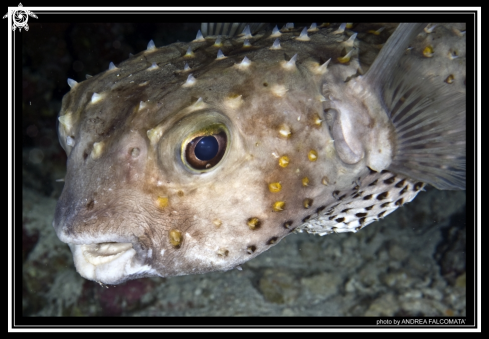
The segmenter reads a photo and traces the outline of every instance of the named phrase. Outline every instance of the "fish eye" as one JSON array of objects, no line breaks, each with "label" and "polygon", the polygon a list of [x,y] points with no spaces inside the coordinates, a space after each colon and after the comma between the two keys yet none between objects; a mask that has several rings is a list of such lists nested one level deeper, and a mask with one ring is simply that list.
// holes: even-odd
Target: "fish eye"
[{"label": "fish eye", "polygon": [[198,132],[189,138],[187,142],[182,145],[182,159],[185,165],[195,170],[202,171],[211,169],[219,163],[223,157],[227,148],[228,137],[222,125],[215,125]]}]

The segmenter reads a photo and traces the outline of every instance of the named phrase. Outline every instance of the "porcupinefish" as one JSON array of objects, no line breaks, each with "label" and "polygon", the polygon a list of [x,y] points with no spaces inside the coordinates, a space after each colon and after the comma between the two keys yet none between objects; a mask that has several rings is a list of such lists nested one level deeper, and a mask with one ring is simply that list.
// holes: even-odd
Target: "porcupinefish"
[{"label": "porcupinefish", "polygon": [[441,189],[465,189],[465,96],[465,38],[462,24],[425,24],[347,25],[325,24],[296,28],[291,24],[271,30],[255,25],[246,27],[236,36],[237,26],[228,24],[203,25],[195,40],[188,43],[178,42],[157,49],[151,40],[146,50],[117,65],[111,63],[108,70],[81,82],[68,79],[71,90],[64,96],[59,117],[59,140],[68,156],[65,185],[57,205],[53,225],[60,240],[70,245],[77,271],[85,278],[107,284],[116,284],[139,277],[187,275],[232,269],[262,253],[294,231],[323,235],[338,232],[355,232],[413,199],[426,183]]}]

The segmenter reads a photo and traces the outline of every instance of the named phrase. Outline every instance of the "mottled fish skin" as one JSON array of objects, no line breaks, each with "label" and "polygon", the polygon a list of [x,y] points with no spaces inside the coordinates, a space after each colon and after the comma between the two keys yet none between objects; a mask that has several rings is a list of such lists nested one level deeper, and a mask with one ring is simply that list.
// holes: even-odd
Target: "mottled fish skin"
[{"label": "mottled fish skin", "polygon": [[[389,166],[399,159],[395,125],[391,121],[380,94],[362,79],[396,25],[358,24],[352,32],[337,24],[306,28],[289,28],[275,34],[270,31],[234,37],[201,37],[189,43],[177,43],[158,48],[149,43],[148,49],[82,82],[69,81],[72,90],[64,97],[59,119],[59,140],[68,155],[65,185],[57,206],[53,224],[59,238],[70,245],[77,270],[84,278],[108,284],[115,284],[145,276],[173,276],[232,269],[268,249],[294,230],[324,235],[335,232],[355,231],[385,216],[415,197],[424,185],[422,178],[394,171]],[[452,73],[455,81],[442,83],[465,98],[465,37],[457,35],[462,25],[438,25],[431,33],[421,33],[406,52],[411,66],[416,58],[431,63],[413,68],[417,72],[431,72],[439,78]],[[208,135],[217,135],[222,158],[207,163],[188,160],[191,140]],[[434,52],[445,53],[447,36],[457,56],[422,55],[428,42]],[[380,35],[376,29],[386,27]]]}]

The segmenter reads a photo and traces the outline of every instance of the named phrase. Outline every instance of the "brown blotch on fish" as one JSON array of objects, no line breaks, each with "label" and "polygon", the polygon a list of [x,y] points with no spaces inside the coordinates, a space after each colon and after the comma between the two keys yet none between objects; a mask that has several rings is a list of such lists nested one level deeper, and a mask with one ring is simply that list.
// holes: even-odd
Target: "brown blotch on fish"
[{"label": "brown blotch on fish", "polygon": [[382,212],[378,214],[378,218],[382,218],[385,213],[385,211]]},{"label": "brown blotch on fish", "polygon": [[370,174],[374,174],[378,172],[374,170],[367,166],[368,170],[369,168]]},{"label": "brown blotch on fish", "polygon": [[370,210],[376,205],[372,205],[368,207],[365,207],[365,210],[369,211]]},{"label": "brown blotch on fish", "polygon": [[289,220],[285,222],[284,221],[283,226],[284,228],[289,229],[292,227],[293,221]]},{"label": "brown blotch on fish", "polygon": [[377,181],[379,181],[379,179],[376,179],[370,183],[369,186],[373,186],[377,185]]},{"label": "brown blotch on fish", "polygon": [[385,180],[384,179],[384,183],[389,185],[393,183],[395,180],[396,176],[393,176],[389,178]]},{"label": "brown blotch on fish", "polygon": [[402,180],[397,183],[396,183],[395,187],[400,188],[404,186],[406,179],[402,179]]},{"label": "brown blotch on fish", "polygon": [[399,193],[399,195],[401,195],[405,193],[408,189],[408,185],[406,185]]},{"label": "brown blotch on fish", "polygon": [[381,204],[381,208],[387,208],[385,207],[389,206],[390,202],[386,202],[386,203]]},{"label": "brown blotch on fish", "polygon": [[367,213],[358,213],[356,214],[355,215],[355,216],[360,218],[363,217],[367,216]]},{"label": "brown blotch on fish", "polygon": [[326,207],[327,206],[320,206],[322,207],[318,207],[316,210],[316,214],[317,212],[318,214],[323,211]]},{"label": "brown blotch on fish", "polygon": [[396,207],[397,206],[399,206],[403,204],[403,198],[400,199],[395,202]]},{"label": "brown blotch on fish", "polygon": [[346,218],[343,217],[335,219],[335,221],[339,223],[344,221],[345,219]]},{"label": "brown blotch on fish", "polygon": [[368,200],[372,199],[372,194],[366,196],[362,199],[364,200]]},{"label": "brown blotch on fish", "polygon": [[271,245],[273,244],[277,241],[278,237],[273,237],[269,239],[266,243],[267,245]]},{"label": "brown blotch on fish", "polygon": [[223,248],[219,248],[217,252],[217,255],[221,257],[227,257],[229,253],[229,251],[227,249]]},{"label": "brown blotch on fish", "polygon": [[88,211],[92,210],[94,206],[94,201],[93,199],[91,200],[87,203],[86,208]]},{"label": "brown blotch on fish", "polygon": [[383,200],[388,197],[389,192],[387,191],[382,193],[376,196],[377,200]]},{"label": "brown blotch on fish", "polygon": [[252,245],[251,245],[247,247],[247,253],[250,254],[254,253],[256,250],[256,246]]},{"label": "brown blotch on fish", "polygon": [[414,190],[417,191],[421,190],[423,188],[424,184],[424,183],[421,182],[417,182],[413,187]]},{"label": "brown blotch on fish", "polygon": [[307,198],[306,197],[303,201],[303,207],[307,209],[311,207],[313,203],[313,199]]}]

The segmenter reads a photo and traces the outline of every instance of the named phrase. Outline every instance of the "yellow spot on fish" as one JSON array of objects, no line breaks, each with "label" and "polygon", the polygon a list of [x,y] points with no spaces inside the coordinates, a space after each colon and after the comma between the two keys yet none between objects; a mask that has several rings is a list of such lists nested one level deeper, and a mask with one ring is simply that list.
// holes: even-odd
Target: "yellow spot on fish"
[{"label": "yellow spot on fish", "polygon": [[287,167],[290,161],[289,157],[284,155],[285,156],[280,157],[278,161],[279,165],[280,166],[284,168]]},{"label": "yellow spot on fish", "polygon": [[73,116],[71,112],[69,112],[63,115],[58,118],[59,121],[63,126],[66,132],[68,132],[72,129],[73,125]]},{"label": "yellow spot on fish", "polygon": [[161,129],[157,128],[154,128],[147,131],[147,135],[150,140],[151,144],[155,144],[160,138],[162,134],[162,133]]},{"label": "yellow spot on fish", "polygon": [[449,84],[452,84],[454,80],[454,76],[455,75],[451,74],[446,78],[445,82]]},{"label": "yellow spot on fish", "polygon": [[260,226],[260,222],[258,218],[254,217],[249,219],[248,219],[247,223],[248,227],[252,230],[254,230]]},{"label": "yellow spot on fish", "polygon": [[308,153],[308,159],[313,162],[317,160],[318,156],[317,151],[313,150],[310,150]]},{"label": "yellow spot on fish", "polygon": [[373,34],[378,36],[385,28],[386,27],[382,27],[377,30],[369,30],[368,33]]},{"label": "yellow spot on fish", "polygon": [[222,221],[219,219],[215,219],[211,222],[218,228],[222,225]]},{"label": "yellow spot on fish", "polygon": [[214,45],[216,47],[220,47],[222,46],[222,42],[220,37],[218,37],[215,42]]},{"label": "yellow spot on fish", "polygon": [[320,127],[322,126],[322,120],[318,113],[315,113],[313,116],[313,122],[315,126]]},{"label": "yellow spot on fish", "polygon": [[283,211],[285,207],[285,202],[283,201],[277,201],[273,204],[272,209],[273,207],[273,211],[278,212]]},{"label": "yellow spot on fish", "polygon": [[156,201],[157,206],[162,209],[168,206],[169,202],[169,198],[167,197],[159,196]]},{"label": "yellow spot on fish", "polygon": [[274,85],[272,88],[272,93],[277,96],[279,97],[283,97],[287,91],[287,88],[285,86],[281,85]]},{"label": "yellow spot on fish", "polygon": [[307,209],[311,207],[313,203],[313,200],[309,198],[305,198],[303,201],[303,207]]},{"label": "yellow spot on fish", "polygon": [[178,248],[180,247],[183,240],[183,236],[181,232],[179,230],[173,229],[169,231],[169,241],[172,246],[176,248]]},{"label": "yellow spot on fish", "polygon": [[302,186],[306,187],[307,185],[308,187],[309,182],[309,178],[307,177],[303,177],[301,181],[302,181]]},{"label": "yellow spot on fish", "polygon": [[229,108],[236,109],[240,107],[243,102],[242,95],[238,95],[236,94],[237,95],[232,95],[225,99],[225,103]]},{"label": "yellow spot on fish", "polygon": [[102,142],[96,142],[93,144],[93,148],[91,154],[91,158],[94,159],[98,159],[101,155],[103,151],[104,145],[104,143]]},{"label": "yellow spot on fish", "polygon": [[279,134],[281,137],[288,138],[291,136],[291,130],[289,126],[285,124],[283,124],[279,126]]},{"label": "yellow spot on fish", "polygon": [[338,57],[337,60],[341,63],[346,63],[350,61],[352,53],[353,50],[350,50],[346,55],[342,57]]},{"label": "yellow spot on fish", "polygon": [[217,252],[217,255],[221,257],[224,257],[228,255],[229,253],[229,251],[227,249],[223,248],[219,248]]},{"label": "yellow spot on fish", "polygon": [[275,183],[271,183],[268,185],[270,192],[275,193],[280,192],[282,188],[282,185],[278,182],[273,182]]},{"label": "yellow spot on fish", "polygon": [[328,178],[327,176],[323,176],[322,180],[321,181],[321,182],[323,185],[328,186],[329,182]]},{"label": "yellow spot on fish", "polygon": [[189,47],[185,55],[184,56],[184,57],[189,58],[193,58],[195,55],[192,50],[191,47]]},{"label": "yellow spot on fish", "polygon": [[353,27],[353,23],[346,23],[346,26],[344,26],[348,29],[351,29]]},{"label": "yellow spot on fish", "polygon": [[423,54],[424,56],[429,58],[433,56],[434,52],[433,48],[431,47],[433,46],[428,46],[423,50]]}]

